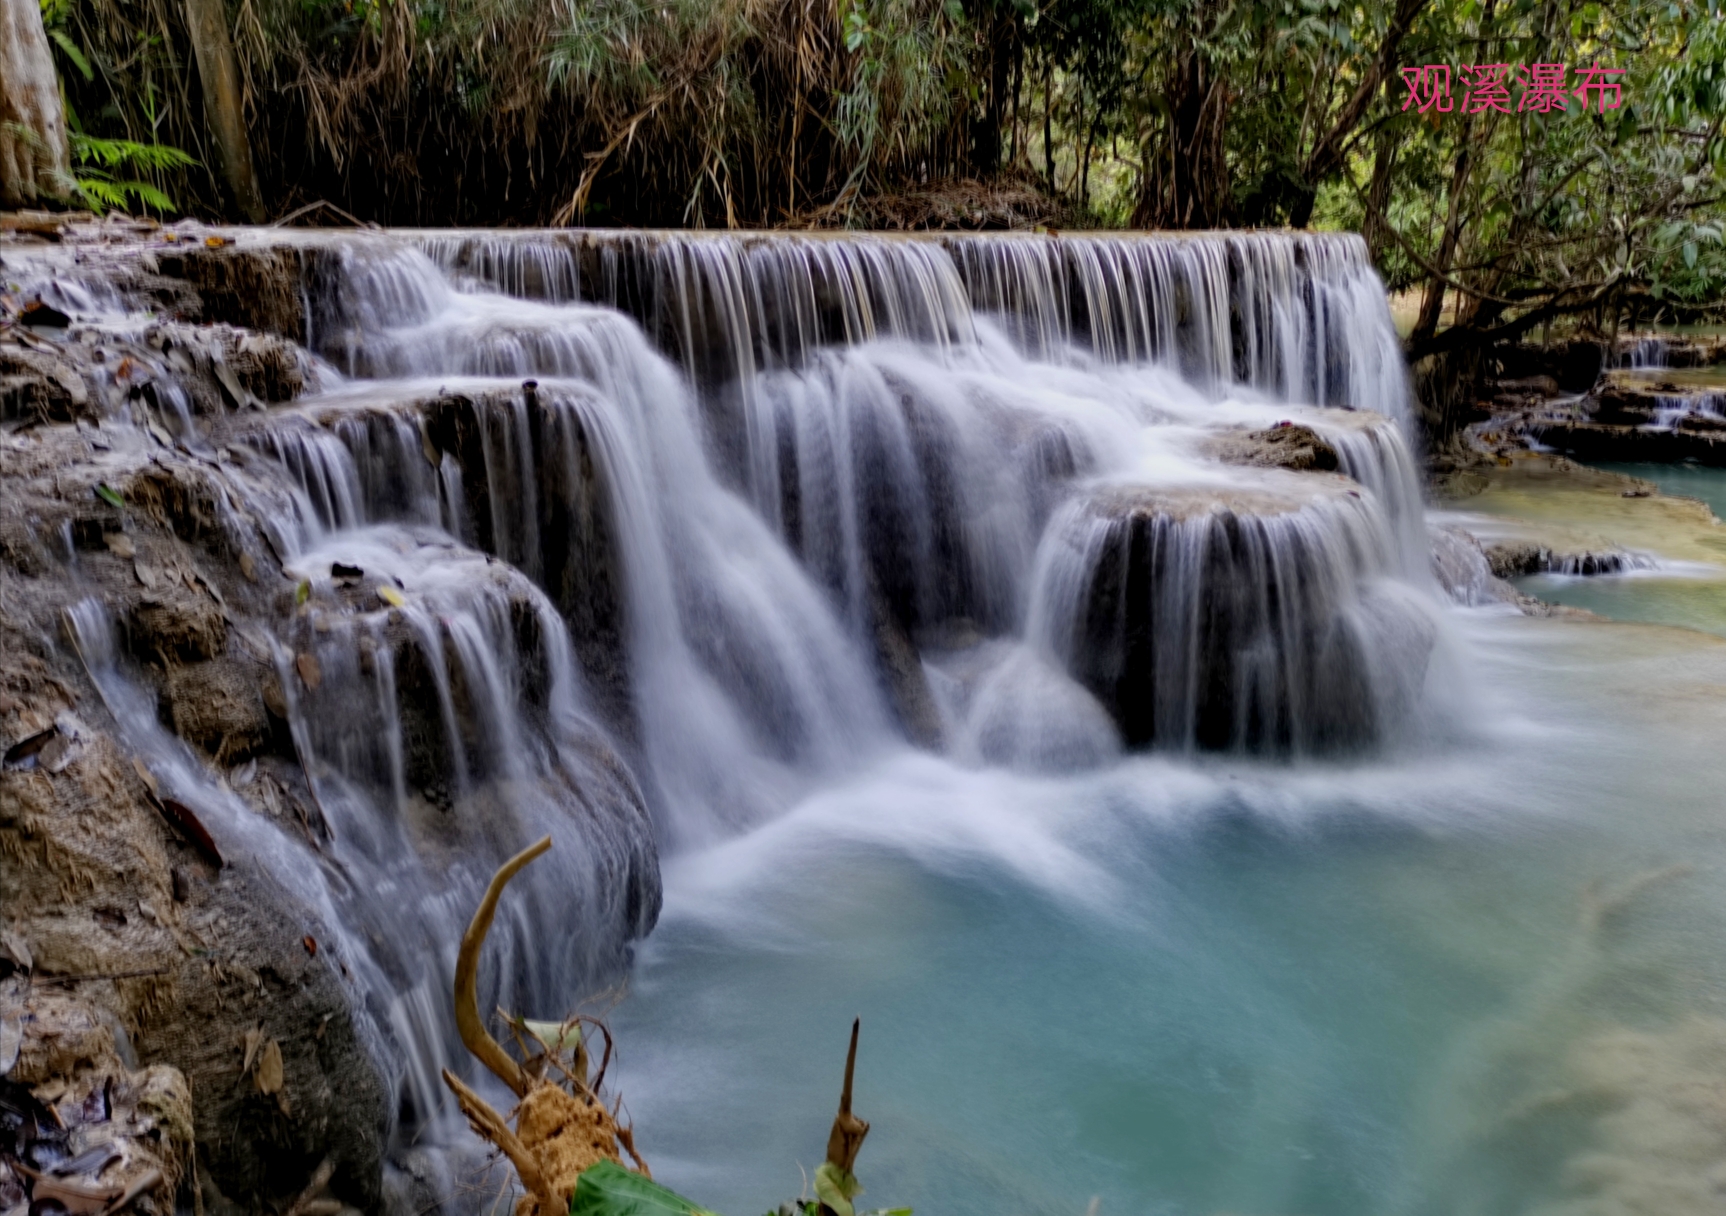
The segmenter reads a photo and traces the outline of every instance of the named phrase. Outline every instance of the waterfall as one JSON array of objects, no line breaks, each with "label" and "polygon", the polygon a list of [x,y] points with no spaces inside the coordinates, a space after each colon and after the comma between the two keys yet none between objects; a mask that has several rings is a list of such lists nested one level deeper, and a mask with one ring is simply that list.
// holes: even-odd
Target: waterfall
[{"label": "waterfall", "polygon": [[[160,759],[219,839],[244,841],[334,926],[406,1117],[397,1140],[420,1136],[442,1106],[436,1069],[461,1056],[441,1002],[461,925],[492,865],[539,833],[556,837],[555,861],[523,874],[521,911],[493,934],[490,990],[511,1007],[550,1016],[617,967],[658,910],[658,851],[693,852],[742,833],[905,747],[929,747],[965,764],[1047,772],[1097,768],[1136,748],[1302,757],[1356,753],[1395,742],[1419,701],[1437,630],[1406,379],[1381,288],[1358,238],[1326,235],[920,236],[592,233],[367,233],[293,238],[314,266],[303,283],[320,387],[273,409],[174,411],[177,431],[230,508],[231,549],[275,556],[292,587],[261,633],[315,815],[304,840],[265,825],[141,708],[99,605],[75,610],[80,648],[134,747]],[[1335,449],[1335,473],[1221,464],[1215,443],[1293,421]],[[44,254],[23,270],[119,325],[146,307],[78,286],[96,272]]]}]

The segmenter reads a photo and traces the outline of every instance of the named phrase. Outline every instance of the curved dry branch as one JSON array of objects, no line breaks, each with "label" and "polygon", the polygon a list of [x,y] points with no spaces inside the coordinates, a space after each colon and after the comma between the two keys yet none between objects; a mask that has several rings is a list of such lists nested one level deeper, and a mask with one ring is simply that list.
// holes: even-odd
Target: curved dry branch
[{"label": "curved dry branch", "polygon": [[[476,988],[478,959],[493,918],[498,901],[509,880],[529,863],[552,848],[552,839],[548,836],[509,859],[496,871],[461,941],[454,983],[455,1013],[460,1037],[469,1050],[519,1097],[525,1096],[533,1080],[487,1031],[478,1010]],[[445,1072],[446,1080],[454,1090],[457,1083]]]},{"label": "curved dry branch", "polygon": [[[456,1096],[460,1108],[477,1134],[498,1147],[515,1167],[525,1189],[536,1198],[541,1216],[551,1216],[561,1208],[545,1177],[537,1159],[508,1126],[504,1118],[482,1098],[445,1068],[442,1073],[445,1083]],[[549,840],[541,843],[549,848]],[[494,879],[494,886],[502,887]]]}]

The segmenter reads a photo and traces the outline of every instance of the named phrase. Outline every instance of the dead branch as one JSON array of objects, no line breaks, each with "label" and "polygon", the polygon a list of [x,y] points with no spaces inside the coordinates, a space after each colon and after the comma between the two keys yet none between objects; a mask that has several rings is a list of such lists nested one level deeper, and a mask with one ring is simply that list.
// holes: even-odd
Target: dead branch
[{"label": "dead branch", "polygon": [[[547,1216],[558,1211],[560,1207],[535,1157],[509,1127],[504,1118],[482,1098],[445,1068],[442,1073],[445,1083],[455,1095],[459,1106],[475,1133],[498,1147],[513,1164],[524,1186],[536,1199],[540,1216]],[[549,848],[549,840],[541,843]]]},{"label": "dead branch", "polygon": [[498,900],[509,880],[529,863],[551,849],[552,839],[548,836],[509,859],[495,873],[462,939],[459,951],[454,986],[456,1021],[461,1038],[469,1050],[519,1097],[526,1096],[533,1080],[517,1062],[507,1054],[486,1029],[478,1011],[476,990],[478,959],[493,918]]},{"label": "dead branch", "polygon": [[827,1151],[827,1161],[837,1167],[845,1174],[851,1174],[858,1152],[869,1130],[869,1124],[852,1115],[853,1078],[860,1024],[859,1018],[854,1020],[849,1047],[839,1108],[831,1130]]}]

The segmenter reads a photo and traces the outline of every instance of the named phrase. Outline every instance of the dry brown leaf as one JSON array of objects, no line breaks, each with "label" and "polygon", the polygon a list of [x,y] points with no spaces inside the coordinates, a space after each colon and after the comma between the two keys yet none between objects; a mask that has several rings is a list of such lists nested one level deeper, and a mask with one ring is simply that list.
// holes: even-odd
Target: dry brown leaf
[{"label": "dry brown leaf", "polygon": [[248,553],[241,553],[239,560],[239,567],[242,574],[248,581],[256,583],[257,579],[255,559]]},{"label": "dry brown leaf", "polygon": [[132,538],[123,532],[106,533],[103,539],[110,552],[122,558],[131,558],[136,556],[136,547]]},{"label": "dry brown leaf", "polygon": [[321,683],[321,668],[316,656],[308,652],[302,652],[296,656],[295,665],[300,678],[309,690],[315,691]]},{"label": "dry brown leaf", "polygon": [[264,1042],[258,1056],[254,1079],[255,1084],[259,1092],[268,1095],[281,1093],[284,1083],[284,1062],[278,1041],[272,1037]]}]

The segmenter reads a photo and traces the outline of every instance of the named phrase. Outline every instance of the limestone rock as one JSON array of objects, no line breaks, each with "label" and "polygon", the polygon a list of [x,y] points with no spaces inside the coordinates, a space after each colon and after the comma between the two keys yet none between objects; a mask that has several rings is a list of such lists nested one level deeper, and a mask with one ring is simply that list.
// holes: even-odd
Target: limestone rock
[{"label": "limestone rock", "polygon": [[129,621],[134,651],[139,655],[167,666],[212,659],[223,651],[226,637],[226,625],[221,606],[203,589],[193,589],[177,578],[170,582],[165,575],[160,586],[144,593],[132,610]]},{"label": "limestone rock", "polygon": [[261,683],[266,672],[261,664],[247,664],[235,659],[218,658],[169,670],[163,694],[173,727],[180,736],[211,755],[217,763],[231,764],[254,756],[270,738],[271,730]]},{"label": "limestone rock", "polygon": [[1437,628],[1418,601],[1382,578],[1389,557],[1354,484],[1339,476],[1273,472],[1254,488],[1119,488],[1096,495],[1068,524],[1070,570],[1059,581],[1076,589],[1077,601],[1057,606],[1054,645],[1073,675],[1109,709],[1129,746],[1239,750],[1274,754],[1348,751],[1382,739],[1402,719],[1420,687]]},{"label": "limestone rock", "polygon": [[1284,468],[1293,471],[1337,471],[1340,463],[1336,449],[1314,430],[1307,426],[1286,422],[1263,430],[1227,434],[1214,441],[1214,453],[1225,462],[1248,466]]}]

